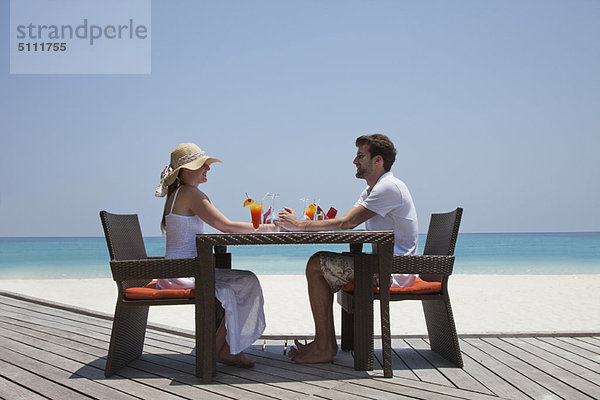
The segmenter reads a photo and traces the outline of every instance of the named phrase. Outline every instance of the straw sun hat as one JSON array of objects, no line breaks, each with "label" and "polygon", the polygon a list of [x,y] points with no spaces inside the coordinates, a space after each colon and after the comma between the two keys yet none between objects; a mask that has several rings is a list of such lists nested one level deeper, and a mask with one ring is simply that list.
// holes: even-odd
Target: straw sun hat
[{"label": "straw sun hat", "polygon": [[205,163],[209,165],[215,162],[222,162],[222,160],[206,155],[206,153],[195,144],[191,143],[180,143],[171,153],[171,159],[170,164],[166,166],[161,174],[160,182],[155,192],[155,196],[160,197],[164,197],[167,193],[167,187],[175,181],[181,168],[186,168],[192,170],[196,170],[202,167]]}]

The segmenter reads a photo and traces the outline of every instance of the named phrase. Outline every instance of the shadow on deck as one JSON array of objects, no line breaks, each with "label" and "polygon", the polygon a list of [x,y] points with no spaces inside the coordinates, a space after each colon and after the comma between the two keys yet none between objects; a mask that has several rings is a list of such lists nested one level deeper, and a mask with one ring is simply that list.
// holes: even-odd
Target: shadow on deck
[{"label": "shadow on deck", "polygon": [[0,397],[10,399],[62,399],[81,398],[114,399],[153,398],[168,399],[195,398],[294,399],[313,397],[329,399],[378,399],[401,398],[436,399],[474,399],[497,398],[520,399],[592,399],[600,397],[600,333],[579,334],[461,335],[460,343],[465,365],[462,369],[456,368],[430,350],[425,337],[394,337],[394,378],[388,379],[382,377],[380,340],[375,340],[376,359],[374,372],[354,371],[352,353],[340,351],[332,364],[300,365],[291,362],[284,352],[288,343],[284,337],[266,337],[251,347],[247,353],[258,361],[254,369],[242,369],[219,364],[213,384],[204,385],[194,375],[193,336],[188,332],[176,332],[165,327],[151,325],[147,332],[144,355],[110,378],[103,377],[111,328],[110,316],[28,297],[0,291]]}]

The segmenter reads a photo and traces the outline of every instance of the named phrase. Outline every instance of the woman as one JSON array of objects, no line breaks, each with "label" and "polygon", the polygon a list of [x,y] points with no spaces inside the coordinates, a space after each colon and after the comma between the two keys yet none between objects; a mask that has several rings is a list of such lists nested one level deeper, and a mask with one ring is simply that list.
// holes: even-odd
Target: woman
[{"label": "woman", "polygon": [[[198,189],[198,185],[207,181],[207,175],[211,164],[220,160],[206,155],[197,145],[190,143],[181,143],[171,153],[171,162],[161,173],[161,181],[154,195],[161,197],[167,196],[160,228],[166,235],[166,258],[181,258],[196,257],[195,235],[204,233],[205,223],[223,232],[253,232],[254,228],[251,223],[231,221],[226,217],[213,205],[208,196]],[[225,309],[225,317],[217,330],[216,339],[217,360],[227,364],[250,368],[254,366],[256,361],[246,357],[242,352],[259,338],[265,328],[262,291],[257,277],[250,271],[223,269],[215,269],[215,295]],[[156,287],[162,289],[183,288],[194,288],[194,278],[179,278],[177,279],[159,279]],[[275,231],[274,225],[261,225],[259,231]]]}]

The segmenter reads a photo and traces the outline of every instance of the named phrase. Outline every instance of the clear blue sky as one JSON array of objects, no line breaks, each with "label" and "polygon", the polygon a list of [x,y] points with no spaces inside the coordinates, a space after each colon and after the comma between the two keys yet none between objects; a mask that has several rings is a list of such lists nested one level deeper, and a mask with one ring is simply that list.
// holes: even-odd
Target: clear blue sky
[{"label": "clear blue sky", "polygon": [[150,75],[9,75],[9,0],[0,1],[1,90],[0,236],[102,236],[98,210],[139,214],[144,235],[158,235],[163,200],[152,196],[170,152],[179,142],[192,141],[225,163],[213,165],[208,182],[201,186],[220,210],[232,219],[249,220],[249,208],[241,208],[245,191],[257,198],[270,191],[282,194],[277,203],[300,209],[300,197],[318,198],[325,208],[332,205],[342,212],[352,206],[366,183],[354,177],[354,139],[361,134],[384,133],[394,141],[400,153],[392,171],[409,185],[418,211],[421,233],[426,231],[430,213],[464,207],[463,232],[600,231],[600,169],[597,155],[600,147],[600,1],[403,1],[399,0],[219,1],[152,1],[152,71]]}]

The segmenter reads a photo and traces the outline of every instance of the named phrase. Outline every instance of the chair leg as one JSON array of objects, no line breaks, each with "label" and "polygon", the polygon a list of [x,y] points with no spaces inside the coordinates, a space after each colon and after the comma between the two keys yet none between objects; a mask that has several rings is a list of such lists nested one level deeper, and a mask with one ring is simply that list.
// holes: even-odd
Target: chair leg
[{"label": "chair leg", "polygon": [[444,299],[433,301],[422,301],[429,337],[431,349],[452,363],[461,368],[463,367],[462,357],[459,346],[458,337],[456,330],[449,297]]},{"label": "chair leg", "polygon": [[141,355],[143,348],[145,336],[149,307],[145,306],[128,307],[117,304],[114,317],[111,338],[105,370],[105,376],[108,377]]},{"label": "chair leg", "polygon": [[354,350],[354,314],[348,313],[343,307],[341,310],[341,349],[345,351]]}]

